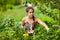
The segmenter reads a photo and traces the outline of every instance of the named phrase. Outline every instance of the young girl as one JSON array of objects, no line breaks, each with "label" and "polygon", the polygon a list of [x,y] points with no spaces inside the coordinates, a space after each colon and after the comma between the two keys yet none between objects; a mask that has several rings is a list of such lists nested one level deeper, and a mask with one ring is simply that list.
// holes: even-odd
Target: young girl
[{"label": "young girl", "polygon": [[31,7],[27,7],[26,12],[27,12],[27,16],[22,19],[22,22],[21,27],[23,28],[25,26],[28,33],[33,33],[34,31],[34,27],[36,22],[38,22],[39,23],[45,27],[47,31],[49,30],[48,26],[42,21],[38,18],[34,16],[34,9]]}]

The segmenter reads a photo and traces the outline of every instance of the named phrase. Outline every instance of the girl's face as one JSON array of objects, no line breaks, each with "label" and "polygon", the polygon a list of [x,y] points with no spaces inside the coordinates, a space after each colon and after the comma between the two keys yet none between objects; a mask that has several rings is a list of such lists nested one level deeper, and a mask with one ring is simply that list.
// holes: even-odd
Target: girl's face
[{"label": "girl's face", "polygon": [[27,12],[27,14],[29,17],[33,17],[34,13],[32,9],[28,9],[30,10]]}]

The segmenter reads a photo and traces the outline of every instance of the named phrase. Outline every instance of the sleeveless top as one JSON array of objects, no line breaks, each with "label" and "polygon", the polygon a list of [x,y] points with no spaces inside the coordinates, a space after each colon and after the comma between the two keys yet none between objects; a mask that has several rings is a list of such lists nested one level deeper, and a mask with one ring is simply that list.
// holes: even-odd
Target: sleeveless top
[{"label": "sleeveless top", "polygon": [[28,22],[26,22],[25,25],[26,26],[26,30],[33,30],[35,25],[35,22],[32,22],[31,24]]}]

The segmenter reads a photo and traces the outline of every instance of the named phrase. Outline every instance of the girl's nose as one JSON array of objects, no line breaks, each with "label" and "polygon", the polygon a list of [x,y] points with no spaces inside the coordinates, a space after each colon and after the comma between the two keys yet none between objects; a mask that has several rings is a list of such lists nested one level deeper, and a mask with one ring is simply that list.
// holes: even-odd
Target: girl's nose
[{"label": "girl's nose", "polygon": [[33,13],[30,14],[33,15]]}]

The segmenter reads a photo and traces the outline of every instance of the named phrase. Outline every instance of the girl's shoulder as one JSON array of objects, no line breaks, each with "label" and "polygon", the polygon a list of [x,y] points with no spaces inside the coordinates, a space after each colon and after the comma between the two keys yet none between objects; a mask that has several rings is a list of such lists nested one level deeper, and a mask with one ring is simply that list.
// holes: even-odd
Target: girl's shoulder
[{"label": "girl's shoulder", "polygon": [[26,15],[22,20],[24,22],[26,22],[28,18],[27,17]]},{"label": "girl's shoulder", "polygon": [[35,17],[35,20],[36,22],[41,19],[37,17]]},{"label": "girl's shoulder", "polygon": [[27,18],[27,16],[26,16],[21,20],[26,20]]},{"label": "girl's shoulder", "polygon": [[38,18],[34,16],[35,20]]}]

